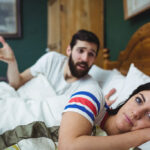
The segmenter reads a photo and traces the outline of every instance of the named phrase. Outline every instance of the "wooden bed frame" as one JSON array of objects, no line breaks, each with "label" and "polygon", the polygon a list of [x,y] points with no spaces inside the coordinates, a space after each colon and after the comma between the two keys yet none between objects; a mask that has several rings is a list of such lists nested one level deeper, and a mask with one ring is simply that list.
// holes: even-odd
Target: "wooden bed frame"
[{"label": "wooden bed frame", "polygon": [[122,74],[126,75],[128,71],[129,67],[131,63],[134,63],[135,66],[143,72],[148,75],[150,75],[150,22],[145,24],[136,31],[131,38],[128,43],[125,50],[121,51],[117,61],[110,61],[109,58],[109,53],[108,49],[103,49],[103,60],[104,58],[103,67],[105,69],[111,69],[115,68],[119,70]]}]

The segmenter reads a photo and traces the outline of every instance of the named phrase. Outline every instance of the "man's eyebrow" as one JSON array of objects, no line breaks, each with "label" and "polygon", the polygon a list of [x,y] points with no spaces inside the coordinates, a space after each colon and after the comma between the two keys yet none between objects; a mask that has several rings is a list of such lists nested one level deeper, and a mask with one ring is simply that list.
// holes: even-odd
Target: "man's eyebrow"
[{"label": "man's eyebrow", "polygon": [[[90,50],[95,53],[97,52],[93,49]],[[82,46],[84,47],[77,47],[80,48],[87,49],[85,48],[87,47]]]},{"label": "man's eyebrow", "polygon": [[92,52],[96,53],[96,51],[92,49]]},{"label": "man's eyebrow", "polygon": [[143,94],[141,93],[139,93],[143,99],[145,103],[146,100]]}]

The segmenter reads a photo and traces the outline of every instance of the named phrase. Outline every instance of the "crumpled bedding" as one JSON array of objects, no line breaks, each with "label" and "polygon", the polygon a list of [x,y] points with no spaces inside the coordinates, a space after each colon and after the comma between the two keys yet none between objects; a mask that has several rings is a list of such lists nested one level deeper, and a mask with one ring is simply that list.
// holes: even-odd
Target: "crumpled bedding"
[{"label": "crumpled bedding", "polygon": [[[61,114],[68,100],[68,97],[64,95],[57,96],[54,91],[52,86],[48,83],[47,79],[41,74],[31,80],[21,87],[16,91],[10,85],[5,82],[0,82],[0,150],[46,150],[57,150],[57,144],[59,125],[61,118]],[[149,150],[149,141],[139,147],[143,150]],[[97,131],[97,136],[99,133]]]},{"label": "crumpled bedding", "polygon": [[[39,76],[33,79],[26,84],[17,91],[16,91],[8,84],[4,82],[0,82],[0,121],[0,150],[5,149],[5,148],[10,149],[33,150],[52,150],[56,149],[57,138],[58,134],[59,125],[61,118],[61,114],[68,99],[65,95],[56,96],[52,87],[48,83],[43,75],[39,75]],[[10,147],[12,148],[7,148]]]}]

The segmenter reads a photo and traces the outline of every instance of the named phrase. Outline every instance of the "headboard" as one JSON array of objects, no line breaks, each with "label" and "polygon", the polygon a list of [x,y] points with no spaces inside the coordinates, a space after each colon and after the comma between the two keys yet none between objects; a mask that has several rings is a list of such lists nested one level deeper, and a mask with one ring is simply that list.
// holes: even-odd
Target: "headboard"
[{"label": "headboard", "polygon": [[143,72],[148,75],[150,75],[150,23],[146,23],[135,32],[129,41],[125,49],[126,50],[121,51],[119,56],[118,59],[119,60],[113,61],[109,60],[109,53],[108,49],[103,49],[103,57],[104,61],[103,66],[104,69],[110,69],[117,68],[122,74],[126,75],[128,71],[129,67],[131,63],[134,63],[135,66]]}]

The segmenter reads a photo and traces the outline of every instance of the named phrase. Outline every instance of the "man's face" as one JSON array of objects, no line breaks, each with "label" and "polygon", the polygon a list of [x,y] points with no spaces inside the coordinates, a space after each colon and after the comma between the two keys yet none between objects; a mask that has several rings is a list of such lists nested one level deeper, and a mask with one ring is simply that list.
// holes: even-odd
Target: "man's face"
[{"label": "man's face", "polygon": [[69,63],[69,67],[71,72],[74,77],[80,78],[86,75],[93,64],[96,57],[97,45],[95,43],[85,42],[87,41],[82,41],[78,40],[76,44],[73,48],[74,49],[70,50]]}]

